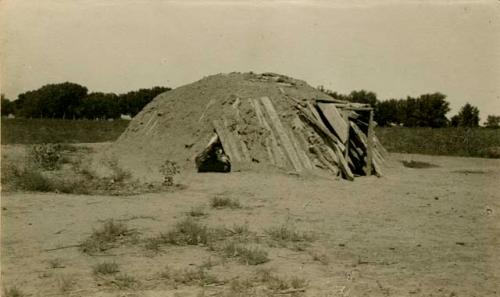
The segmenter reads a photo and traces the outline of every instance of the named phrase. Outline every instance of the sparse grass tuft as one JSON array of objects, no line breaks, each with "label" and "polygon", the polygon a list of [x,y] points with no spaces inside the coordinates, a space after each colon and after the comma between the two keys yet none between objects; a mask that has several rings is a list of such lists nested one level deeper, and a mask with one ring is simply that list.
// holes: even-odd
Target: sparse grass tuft
[{"label": "sparse grass tuft", "polygon": [[276,241],[280,246],[286,246],[288,242],[298,243],[303,242],[304,243],[314,241],[314,235],[305,233],[306,232],[300,232],[284,224],[283,225],[276,227],[269,228],[266,232],[272,240]]},{"label": "sparse grass tuft", "polygon": [[188,213],[187,214],[192,217],[203,217],[208,215],[205,211],[203,206],[199,206],[197,207],[192,207]]},{"label": "sparse grass tuft", "polygon": [[4,289],[4,296],[7,297],[22,297],[26,296],[21,290],[16,287],[12,287],[8,289]]},{"label": "sparse grass tuft", "polygon": [[116,276],[113,282],[119,289],[125,289],[132,288],[138,284],[138,280],[135,278],[129,275],[125,274],[120,274]]},{"label": "sparse grass tuft", "polygon": [[239,201],[229,198],[216,196],[211,199],[210,204],[212,208],[220,209],[225,208],[237,209],[242,207]]},{"label": "sparse grass tuft", "polygon": [[257,271],[256,275],[256,279],[262,283],[264,283],[268,289],[277,292],[282,292],[291,289],[305,289],[309,283],[305,279],[295,276],[288,278],[281,277],[277,275],[272,273],[269,269],[262,269]]},{"label": "sparse grass tuft", "polygon": [[119,272],[119,267],[117,263],[113,262],[104,262],[96,265],[93,269],[93,273],[96,275],[104,275],[115,274],[115,273]]},{"label": "sparse grass tuft", "polygon": [[250,233],[249,227],[248,224],[246,224],[238,225],[234,224],[232,229],[231,229],[234,235],[245,236],[249,235]]},{"label": "sparse grass tuft", "polygon": [[100,229],[94,230],[90,237],[85,240],[81,245],[81,251],[90,254],[105,251],[113,247],[113,244],[121,238],[131,234],[131,232],[125,224],[118,222],[116,222],[112,219],[106,221]]},{"label": "sparse grass tuft", "polygon": [[230,296],[257,296],[257,288],[261,286],[266,286],[267,290],[271,291],[269,296],[276,294],[290,294],[295,297],[299,293],[305,291],[308,285],[308,281],[302,278],[295,276],[287,278],[272,273],[270,269],[258,269],[253,277],[242,279],[236,279],[231,281],[229,290]]},{"label": "sparse grass tuft", "polygon": [[174,229],[165,234],[162,234],[161,237],[165,243],[175,245],[204,245],[208,244],[210,236],[209,228],[189,218],[188,218],[177,223]]},{"label": "sparse grass tuft", "polygon": [[247,265],[257,265],[265,263],[269,261],[268,255],[267,251],[261,249],[257,247],[247,247],[237,244],[233,242],[230,242],[223,247],[222,251],[225,257],[232,258],[238,258],[240,262],[241,262]]},{"label": "sparse grass tuft", "polygon": [[225,237],[227,233],[226,231],[220,228],[210,228],[201,224],[191,217],[188,217],[183,220],[178,222],[173,229],[165,233],[162,233],[158,236],[146,239],[145,248],[154,251],[159,251],[162,245],[178,245],[176,246],[195,245],[210,246],[215,242]]},{"label": "sparse grass tuft", "polygon": [[252,280],[248,279],[235,279],[230,282],[229,287],[229,295],[226,296],[237,297],[241,297],[254,296],[256,295],[256,291],[255,284]]},{"label": "sparse grass tuft", "polygon": [[188,285],[198,285],[202,286],[221,282],[213,275],[206,272],[203,268],[199,267],[197,268],[173,269],[166,267],[164,271],[159,275],[164,279],[171,281],[175,285],[179,284]]}]

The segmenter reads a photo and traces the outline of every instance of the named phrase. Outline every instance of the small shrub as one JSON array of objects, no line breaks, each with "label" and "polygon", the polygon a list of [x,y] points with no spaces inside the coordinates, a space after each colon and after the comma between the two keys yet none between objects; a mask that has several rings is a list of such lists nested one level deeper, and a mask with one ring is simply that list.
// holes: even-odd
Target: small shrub
[{"label": "small shrub", "polygon": [[113,262],[104,262],[96,265],[93,269],[93,273],[96,275],[105,275],[114,274],[120,271],[117,263]]},{"label": "small shrub", "polygon": [[256,247],[252,248],[239,245],[232,242],[225,245],[222,250],[224,255],[229,258],[238,258],[240,262],[249,265],[256,265],[265,263],[269,261],[268,255],[267,251],[261,249]]},{"label": "small shrub", "polygon": [[234,209],[241,208],[241,204],[236,200],[230,199],[232,198],[222,197],[216,196],[211,199],[210,204],[212,208],[222,209],[223,208],[229,208]]},{"label": "small shrub", "polygon": [[123,289],[132,288],[139,283],[138,282],[134,277],[126,274],[120,274],[116,276],[113,283],[120,289]]},{"label": "small shrub", "polygon": [[60,145],[56,144],[52,144],[43,144],[33,145],[30,149],[28,154],[29,162],[33,162],[33,164],[40,168],[44,170],[50,170],[50,171],[59,169],[61,165],[62,155],[62,150]]},{"label": "small shrub", "polygon": [[82,252],[92,254],[92,253],[104,251],[112,248],[114,243],[120,238],[131,234],[131,230],[128,229],[126,225],[122,223],[116,222],[111,219],[106,221],[102,227],[98,230],[94,230],[90,237],[83,242],[80,247]]},{"label": "small shrub", "polygon": [[53,191],[53,186],[50,180],[46,177],[37,169],[27,170],[27,169],[19,172],[19,175],[16,176],[14,181],[16,188],[27,191],[45,192],[49,192]]},{"label": "small shrub", "polygon": [[16,287],[11,287],[13,288],[5,289],[4,290],[4,296],[7,297],[22,297],[26,296],[21,290]]}]

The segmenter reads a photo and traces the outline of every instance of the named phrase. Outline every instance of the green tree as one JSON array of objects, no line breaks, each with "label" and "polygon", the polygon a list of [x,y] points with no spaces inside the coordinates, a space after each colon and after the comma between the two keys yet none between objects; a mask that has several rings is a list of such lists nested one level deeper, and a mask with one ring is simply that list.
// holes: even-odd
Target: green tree
[{"label": "green tree", "polygon": [[136,91],[132,91],[124,94],[119,95],[120,109],[122,114],[127,114],[131,116],[135,116],[138,113],[150,102],[157,96],[162,93],[170,90],[170,88],[164,87],[155,87],[148,89],[140,89]]},{"label": "green tree", "polygon": [[84,97],[81,102],[78,108],[76,113],[78,118],[95,119],[102,119],[119,118],[121,114],[120,109],[118,96],[113,93],[109,93],[93,92]]},{"label": "green tree", "polygon": [[436,128],[443,127],[447,126],[448,122],[446,115],[450,110],[449,106],[449,102],[446,101],[446,95],[439,93],[434,93],[432,94],[424,94],[420,96],[417,100],[417,106],[418,110],[417,113],[418,117],[417,122],[417,126],[424,127],[429,127]]},{"label": "green tree", "polygon": [[0,95],[1,101],[1,105],[0,109],[2,117],[3,116],[7,116],[10,114],[14,114],[15,110],[15,103],[10,100],[6,98],[4,94],[2,94]]},{"label": "green tree", "polygon": [[347,96],[347,100],[352,102],[368,104],[372,106],[372,107],[376,107],[377,102],[378,102],[376,93],[369,91],[364,90],[361,90],[357,91],[353,91]]},{"label": "green tree", "polygon": [[452,124],[456,124],[456,126],[463,127],[478,127],[479,125],[480,118],[479,117],[479,112],[478,108],[468,103],[466,103],[461,109],[457,116],[456,117],[452,117]]},{"label": "green tree", "polygon": [[76,112],[81,101],[87,94],[87,88],[77,84],[68,82],[55,84],[47,84],[36,90],[26,92],[19,95],[18,99],[18,103],[21,115],[28,117],[73,118],[77,116]]},{"label": "green tree", "polygon": [[490,128],[500,128],[500,116],[490,115],[489,114],[485,123],[485,127]]}]

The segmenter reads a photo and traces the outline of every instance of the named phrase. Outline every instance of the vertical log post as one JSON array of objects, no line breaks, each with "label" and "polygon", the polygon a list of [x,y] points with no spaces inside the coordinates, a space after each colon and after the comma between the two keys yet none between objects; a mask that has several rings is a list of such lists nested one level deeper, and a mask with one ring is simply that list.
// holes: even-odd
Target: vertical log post
[{"label": "vertical log post", "polygon": [[374,109],[370,110],[369,121],[368,129],[367,142],[367,146],[366,167],[366,175],[368,176],[372,175],[372,169],[373,149],[374,123],[373,118],[374,114],[373,110]]}]

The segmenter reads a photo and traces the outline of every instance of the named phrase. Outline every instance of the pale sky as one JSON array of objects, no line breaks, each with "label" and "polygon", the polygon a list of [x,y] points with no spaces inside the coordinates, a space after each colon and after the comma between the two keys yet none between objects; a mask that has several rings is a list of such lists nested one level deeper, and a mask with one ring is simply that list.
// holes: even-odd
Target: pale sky
[{"label": "pale sky", "polygon": [[122,92],[157,85],[175,87],[195,81],[212,74],[235,71],[276,72],[304,80],[314,86],[323,85],[327,88],[343,93],[363,89],[376,92],[380,99],[398,98],[439,91],[447,95],[454,115],[467,101],[479,107],[482,121],[490,114],[500,115],[500,1],[304,1],[240,1],[72,0],[0,0],[0,89],[8,98],[15,99],[19,93],[38,88],[44,84],[71,81],[87,86],[91,91]]}]

